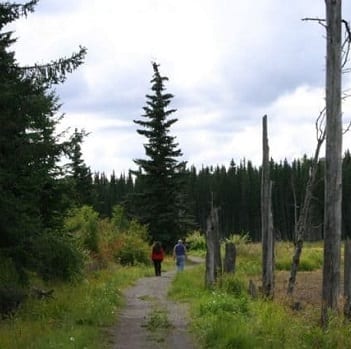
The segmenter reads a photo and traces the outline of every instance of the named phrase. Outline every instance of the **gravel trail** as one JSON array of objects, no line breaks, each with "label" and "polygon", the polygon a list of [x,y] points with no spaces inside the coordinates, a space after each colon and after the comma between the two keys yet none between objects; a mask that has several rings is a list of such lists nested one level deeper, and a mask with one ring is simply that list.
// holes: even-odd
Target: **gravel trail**
[{"label": "gravel trail", "polygon": [[[126,304],[119,315],[119,319],[117,324],[112,330],[113,342],[112,349],[197,349],[194,339],[188,331],[189,318],[187,305],[182,303],[175,302],[167,298],[168,289],[176,273],[175,269],[174,271],[163,272],[161,277],[147,277],[139,279],[134,286],[127,288],[123,293],[126,300]],[[191,267],[186,265],[184,272]]]}]

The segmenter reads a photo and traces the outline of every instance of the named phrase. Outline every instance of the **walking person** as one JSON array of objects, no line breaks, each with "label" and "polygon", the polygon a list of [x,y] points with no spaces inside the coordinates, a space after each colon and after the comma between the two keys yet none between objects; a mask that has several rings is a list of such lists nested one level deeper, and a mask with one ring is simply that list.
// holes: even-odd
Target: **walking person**
[{"label": "walking person", "polygon": [[181,239],[180,239],[176,245],[174,246],[173,253],[173,257],[175,258],[177,269],[177,271],[182,271],[184,270],[186,255],[186,248]]},{"label": "walking person", "polygon": [[153,246],[152,249],[151,258],[153,262],[155,271],[155,276],[161,276],[161,265],[164,258],[164,251],[160,242],[158,241],[156,241]]}]

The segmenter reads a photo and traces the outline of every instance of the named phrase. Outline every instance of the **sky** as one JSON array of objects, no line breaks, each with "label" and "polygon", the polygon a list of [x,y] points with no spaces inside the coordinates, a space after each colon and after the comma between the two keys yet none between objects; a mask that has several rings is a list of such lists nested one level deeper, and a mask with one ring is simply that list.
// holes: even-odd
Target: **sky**
[{"label": "sky", "polygon": [[[171,126],[170,135],[175,136],[183,155],[179,160],[185,161],[199,169],[203,166],[228,166],[232,159],[238,164],[244,159],[259,167],[262,161],[262,116],[267,114],[270,155],[276,162],[312,156],[316,145],[315,120],[324,106],[325,62],[325,30],[319,23],[302,21],[306,17],[325,18],[325,2],[321,0],[125,0],[41,0],[32,14],[10,25],[19,41],[13,46],[18,62],[22,65],[40,64],[62,57],[68,57],[82,45],[89,49],[85,63],[69,76],[64,84],[54,87],[62,104],[61,111],[65,116],[60,127],[83,128],[89,133],[82,146],[84,160],[93,172],[123,174],[136,167],[132,159],[145,158],[144,145],[147,140],[136,132],[138,126],[132,120],[141,119],[153,73],[152,62],[160,64],[160,74],[169,78],[165,88],[174,95],[171,107],[178,110],[172,115],[179,120]],[[351,121],[351,98],[343,103],[343,119],[345,126]],[[343,19],[351,21],[351,1],[343,1]],[[351,133],[344,134],[343,145],[345,150],[351,148]],[[343,87],[346,92],[351,86],[351,74],[343,76]]]}]

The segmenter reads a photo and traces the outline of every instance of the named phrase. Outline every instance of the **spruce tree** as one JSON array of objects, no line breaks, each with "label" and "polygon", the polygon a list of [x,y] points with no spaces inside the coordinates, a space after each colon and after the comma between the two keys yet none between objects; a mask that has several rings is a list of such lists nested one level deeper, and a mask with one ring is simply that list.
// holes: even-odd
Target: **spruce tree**
[{"label": "spruce tree", "polygon": [[166,247],[170,247],[176,239],[186,234],[186,230],[192,222],[187,213],[184,194],[184,181],[186,162],[177,160],[183,155],[179,144],[175,141],[176,137],[170,135],[170,128],[178,120],[170,116],[177,111],[169,108],[173,95],[166,92],[165,83],[169,78],[160,75],[158,64],[152,63],[154,73],[151,83],[152,94],[146,95],[146,106],[142,107],[144,111],[143,120],[133,120],[140,127],[137,132],[148,139],[144,146],[146,158],[133,160],[139,167],[138,171],[131,171],[136,177],[136,192],[134,196],[134,207],[141,222],[148,225],[151,240],[160,240]]},{"label": "spruce tree", "polygon": [[92,176],[90,168],[87,166],[82,158],[82,154],[81,145],[84,138],[88,134],[83,130],[79,131],[76,128],[74,132],[70,139],[71,145],[71,154],[68,155],[71,161],[67,166],[68,170],[68,177],[71,188],[71,198],[73,202],[76,206],[92,205],[93,201],[93,191]]},{"label": "spruce tree", "polygon": [[66,262],[70,253],[74,253],[62,238],[60,231],[66,204],[66,187],[62,179],[65,174],[60,164],[63,155],[68,155],[72,148],[72,143],[57,136],[56,127],[60,120],[58,99],[52,89],[52,85],[64,81],[67,74],[81,64],[86,52],[84,48],[69,58],[60,59],[47,64],[21,67],[15,59],[15,55],[10,46],[16,41],[12,36],[12,32],[5,31],[4,26],[33,11],[37,1],[31,1],[23,5],[0,2],[0,168],[0,257],[11,261],[21,275],[28,270],[34,270],[48,277],[51,272],[64,274],[71,267],[55,264],[54,260],[61,254],[63,259],[64,253],[61,247],[66,246]]}]

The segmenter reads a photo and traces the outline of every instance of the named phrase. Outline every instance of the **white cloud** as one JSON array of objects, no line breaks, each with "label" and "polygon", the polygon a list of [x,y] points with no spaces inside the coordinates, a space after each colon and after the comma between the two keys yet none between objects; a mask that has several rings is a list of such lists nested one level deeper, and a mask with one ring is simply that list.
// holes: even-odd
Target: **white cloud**
[{"label": "white cloud", "polygon": [[[174,116],[179,119],[172,131],[190,165],[228,165],[232,158],[238,163],[243,157],[257,164],[261,162],[261,130],[262,116],[267,113],[271,155],[276,161],[312,154],[315,144],[315,119],[323,105],[325,49],[324,28],[314,23],[300,21],[304,17],[324,17],[324,3],[318,0],[297,0],[293,1],[259,0],[236,1],[220,0],[106,0],[102,2],[97,0],[42,0],[34,13],[12,25],[19,39],[15,47],[17,59],[23,64],[41,63],[63,56],[68,56],[81,44],[89,48],[86,63],[70,76],[65,84],[56,88],[63,103],[62,111],[67,115],[63,125],[86,129],[90,133],[83,146],[84,156],[91,170],[109,173],[114,169],[119,173],[133,167],[133,158],[144,156],[143,138],[137,134],[133,120],[140,117],[145,100],[145,94],[149,93],[152,70],[150,61],[155,60],[161,64],[161,73],[169,77],[168,91],[175,95],[172,106],[178,110]],[[351,120],[350,101],[344,105],[344,120]],[[351,13],[351,3],[344,2],[344,15]],[[351,144],[347,133],[344,138],[345,148]],[[348,76],[346,86],[351,86]]]}]

